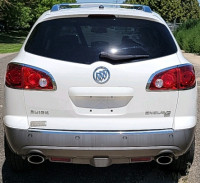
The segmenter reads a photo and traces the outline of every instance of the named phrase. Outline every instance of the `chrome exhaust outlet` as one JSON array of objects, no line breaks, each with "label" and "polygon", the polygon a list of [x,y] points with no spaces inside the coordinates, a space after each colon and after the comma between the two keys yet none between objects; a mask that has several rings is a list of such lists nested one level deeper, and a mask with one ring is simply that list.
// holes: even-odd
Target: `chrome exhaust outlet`
[{"label": "chrome exhaust outlet", "polygon": [[158,164],[163,165],[167,165],[171,163],[172,163],[172,162],[174,158],[173,154],[167,154],[169,153],[165,154],[162,154],[156,157],[155,159]]},{"label": "chrome exhaust outlet", "polygon": [[28,155],[27,159],[29,163],[34,164],[40,164],[44,162],[45,160],[44,156],[39,154],[32,154]]}]

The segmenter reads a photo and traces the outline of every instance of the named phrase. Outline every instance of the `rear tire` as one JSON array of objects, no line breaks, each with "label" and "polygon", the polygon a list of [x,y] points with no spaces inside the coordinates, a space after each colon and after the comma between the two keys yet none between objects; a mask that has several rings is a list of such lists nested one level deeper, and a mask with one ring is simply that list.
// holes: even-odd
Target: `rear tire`
[{"label": "rear tire", "polygon": [[193,162],[194,157],[195,145],[195,139],[194,139],[190,147],[186,153],[174,160],[173,161],[171,164],[167,165],[163,165],[162,167],[169,171],[178,172],[182,175],[186,175],[188,172]]},{"label": "rear tire", "polygon": [[7,141],[6,137],[4,137],[4,145],[5,155],[6,161],[8,165],[11,169],[11,170],[16,171],[27,171],[31,169],[30,163],[27,163],[29,162],[25,160],[20,156],[14,153],[13,152],[10,148]]}]

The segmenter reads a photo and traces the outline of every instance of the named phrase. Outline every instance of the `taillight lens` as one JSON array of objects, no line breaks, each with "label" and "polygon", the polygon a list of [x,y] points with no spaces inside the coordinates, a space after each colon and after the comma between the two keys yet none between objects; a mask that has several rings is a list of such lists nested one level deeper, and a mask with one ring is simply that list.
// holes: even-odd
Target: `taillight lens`
[{"label": "taillight lens", "polygon": [[23,64],[11,63],[9,64],[8,65],[6,75],[6,86],[17,89],[24,89],[43,90],[55,90],[56,88],[54,80],[52,76],[46,71],[38,68]]},{"label": "taillight lens", "polygon": [[152,75],[147,85],[147,90],[158,90],[156,91],[162,90],[160,91],[167,90],[184,90],[194,88],[196,84],[195,75],[194,69],[192,65],[181,65],[175,67],[159,71]]},{"label": "taillight lens", "polygon": [[180,69],[179,72],[180,74],[179,89],[186,89],[193,88],[196,84],[195,74],[193,66],[189,65],[188,66],[184,66],[179,68]]}]

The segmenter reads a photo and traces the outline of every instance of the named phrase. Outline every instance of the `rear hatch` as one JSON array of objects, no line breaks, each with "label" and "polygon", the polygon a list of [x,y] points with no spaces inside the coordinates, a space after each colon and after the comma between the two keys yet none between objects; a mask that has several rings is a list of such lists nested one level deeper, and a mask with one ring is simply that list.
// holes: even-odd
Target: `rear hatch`
[{"label": "rear hatch", "polygon": [[106,16],[100,17],[95,15],[82,18],[63,18],[45,21],[38,24],[34,29],[25,46],[25,54],[23,62],[38,69],[43,69],[52,75],[55,86],[55,89],[50,91],[42,90],[24,90],[24,95],[30,128],[52,129],[63,130],[142,130],[165,129],[172,128],[178,97],[178,91],[148,91],[146,87],[151,76],[156,72],[163,69],[180,64],[176,54],[177,49],[173,39],[167,28],[163,24],[149,20],[126,18],[117,18],[114,16]]}]

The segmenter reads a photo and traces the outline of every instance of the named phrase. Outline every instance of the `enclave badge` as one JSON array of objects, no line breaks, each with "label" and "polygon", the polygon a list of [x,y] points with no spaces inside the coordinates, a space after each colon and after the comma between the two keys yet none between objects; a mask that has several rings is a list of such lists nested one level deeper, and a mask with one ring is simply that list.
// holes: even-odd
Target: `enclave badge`
[{"label": "enclave badge", "polygon": [[109,70],[105,67],[101,66],[101,67],[96,68],[93,73],[93,77],[95,81],[96,82],[100,84],[103,84],[107,82],[110,78],[110,74]]}]

